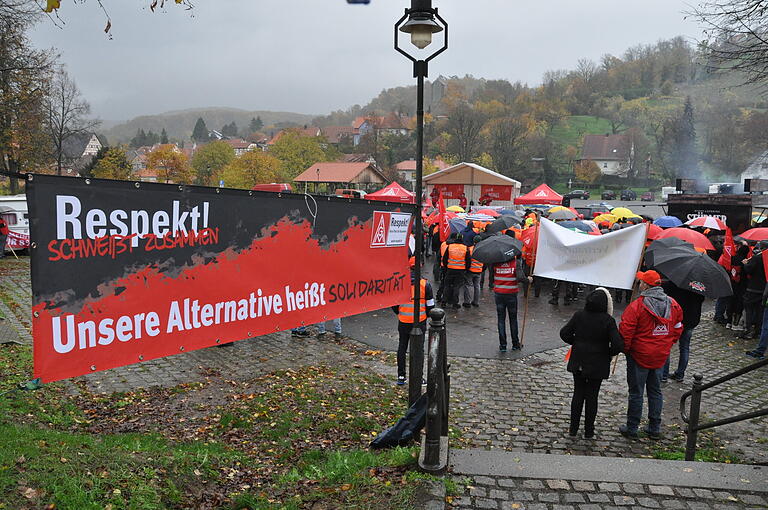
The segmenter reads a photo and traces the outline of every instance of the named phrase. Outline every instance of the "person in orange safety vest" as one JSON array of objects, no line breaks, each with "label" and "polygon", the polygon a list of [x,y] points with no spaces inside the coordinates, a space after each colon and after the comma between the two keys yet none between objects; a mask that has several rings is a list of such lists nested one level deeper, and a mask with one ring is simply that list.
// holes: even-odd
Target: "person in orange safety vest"
[{"label": "person in orange safety vest", "polygon": [[471,265],[471,253],[468,247],[464,244],[461,234],[456,234],[453,241],[449,238],[445,252],[442,257],[443,265],[445,269],[444,291],[441,297],[443,301],[452,305],[454,309],[459,309],[459,295],[466,282],[466,275]]},{"label": "person in orange safety vest", "polygon": [[406,356],[410,338],[410,334],[413,327],[416,315],[418,315],[418,321],[425,332],[426,330],[426,321],[429,311],[435,306],[435,302],[431,285],[427,280],[422,278],[418,283],[420,286],[420,294],[419,311],[414,310],[413,298],[415,291],[415,257],[410,257],[411,273],[411,301],[391,307],[398,317],[398,329],[399,341],[397,353],[397,368],[398,372],[397,385],[404,385],[406,380]]}]

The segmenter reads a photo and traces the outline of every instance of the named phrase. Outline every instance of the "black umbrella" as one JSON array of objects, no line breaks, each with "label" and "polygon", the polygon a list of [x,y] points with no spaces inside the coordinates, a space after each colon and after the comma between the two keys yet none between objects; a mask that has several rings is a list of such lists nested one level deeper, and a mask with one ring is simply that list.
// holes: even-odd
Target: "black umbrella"
[{"label": "black umbrella", "polygon": [[479,261],[488,264],[493,264],[506,262],[522,254],[522,242],[516,239],[506,235],[494,235],[478,243],[475,247],[473,253],[473,257]]},{"label": "black umbrella", "polygon": [[678,246],[671,248],[657,249],[652,252],[652,267],[674,283],[677,287],[709,297],[715,298],[733,295],[729,277],[725,269],[714,261],[707,255],[685,247]]},{"label": "black umbrella", "polygon": [[569,220],[565,221],[561,221],[557,222],[559,226],[570,229],[577,229],[587,233],[598,231],[594,227],[580,220]]},{"label": "black umbrella", "polygon": [[647,266],[653,266],[655,261],[655,254],[658,252],[663,252],[674,248],[678,248],[686,250],[690,252],[697,253],[692,244],[675,237],[671,237],[667,238],[664,238],[653,241],[646,249],[645,260]]},{"label": "black umbrella", "polygon": [[500,232],[509,228],[517,226],[521,224],[520,219],[515,216],[509,215],[502,215],[491,223],[487,225],[485,231],[491,233],[495,233]]}]

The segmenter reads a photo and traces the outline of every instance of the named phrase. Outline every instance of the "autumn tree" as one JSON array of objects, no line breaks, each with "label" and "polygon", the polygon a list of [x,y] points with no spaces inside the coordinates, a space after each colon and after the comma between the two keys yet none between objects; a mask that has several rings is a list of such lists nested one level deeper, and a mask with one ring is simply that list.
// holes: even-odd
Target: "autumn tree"
[{"label": "autumn tree", "polygon": [[[48,146],[47,132],[45,128],[45,91],[50,69],[54,59],[51,53],[34,49],[27,36],[27,30],[31,27],[34,15],[28,2],[20,0],[3,0],[0,4],[0,168],[6,172],[15,173],[39,169],[49,163],[49,151],[40,149]],[[18,180],[14,177],[9,177],[10,193],[18,193]]]},{"label": "autumn tree", "polygon": [[92,171],[93,177],[100,178],[122,180],[128,180],[132,178],[132,168],[124,149],[120,147],[109,147],[95,165]]},{"label": "autumn tree", "polygon": [[228,164],[217,174],[219,179],[224,181],[226,187],[234,188],[251,189],[255,184],[259,184],[275,182],[280,179],[282,168],[282,162],[273,156],[261,151],[248,151],[241,156],[234,159]]},{"label": "autumn tree", "polygon": [[67,143],[73,136],[90,132],[101,122],[89,118],[90,112],[90,105],[82,96],[77,86],[63,67],[57,68],[50,80],[46,96],[45,106],[46,114],[46,125],[50,140],[50,145],[56,166],[56,175],[61,175],[65,157],[65,147]]},{"label": "autumn tree", "polygon": [[210,186],[214,184],[213,179],[221,170],[235,159],[235,154],[233,148],[225,142],[221,141],[215,141],[205,145],[197,150],[192,159],[192,166],[196,176],[195,180],[196,184]]},{"label": "autumn tree", "polygon": [[483,140],[482,137],[482,132],[485,122],[485,116],[474,108],[468,102],[460,101],[448,111],[448,119],[445,125],[445,131],[450,135],[449,149],[460,161],[467,162],[471,162],[476,156],[480,154]]},{"label": "autumn tree", "polygon": [[287,130],[270,149],[270,154],[281,161],[282,165],[281,174],[283,181],[292,181],[295,177],[315,163],[336,160],[340,155],[337,150],[328,144],[320,137],[303,136],[296,130]]},{"label": "autumn tree", "polygon": [[574,171],[576,178],[579,182],[590,183],[590,184],[595,182],[601,177],[601,171],[597,163],[591,160],[584,160],[577,162],[574,166]]},{"label": "autumn tree", "polygon": [[146,164],[148,168],[157,170],[159,180],[168,183],[191,183],[192,179],[192,171],[187,157],[175,146],[163,145],[148,154]]},{"label": "autumn tree", "polygon": [[490,121],[487,130],[487,134],[489,153],[492,159],[494,170],[505,175],[510,175],[519,165],[523,157],[525,140],[529,128],[521,118],[505,117]]}]

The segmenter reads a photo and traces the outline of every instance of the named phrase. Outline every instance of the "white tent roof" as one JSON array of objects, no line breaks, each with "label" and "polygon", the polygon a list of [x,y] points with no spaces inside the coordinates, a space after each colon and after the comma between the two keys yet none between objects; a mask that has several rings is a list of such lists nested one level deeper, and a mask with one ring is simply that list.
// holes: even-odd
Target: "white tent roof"
[{"label": "white tent roof", "polygon": [[500,174],[476,164],[463,162],[458,164],[431,174],[423,178],[423,182],[427,184],[452,184],[475,185],[502,185],[520,187],[522,184],[518,181]]}]

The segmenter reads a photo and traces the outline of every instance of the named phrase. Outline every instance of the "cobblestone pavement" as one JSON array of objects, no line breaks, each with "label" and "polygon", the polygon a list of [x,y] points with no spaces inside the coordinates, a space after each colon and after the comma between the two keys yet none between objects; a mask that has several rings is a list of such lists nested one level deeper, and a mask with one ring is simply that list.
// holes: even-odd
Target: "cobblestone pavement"
[{"label": "cobblestone pavement", "polygon": [[[679,397],[689,385],[693,373],[702,373],[706,381],[748,364],[749,360],[743,353],[753,343],[732,338],[733,334],[705,318],[693,335],[691,363],[684,384],[671,382],[665,389],[665,440],[656,443],[646,439],[629,441],[618,434],[617,428],[623,421],[626,408],[626,385],[623,359],[619,362],[616,372],[603,386],[597,424],[597,440],[568,439],[567,427],[572,377],[564,370],[565,347],[552,348],[515,359],[495,358],[452,357],[452,423],[463,432],[460,441],[454,442],[453,447],[469,446],[531,452],[611,456],[649,456],[662,446],[679,448],[682,444],[678,406]],[[277,370],[315,364],[363,363],[385,376],[395,378],[393,355],[360,355],[371,347],[350,339],[340,342],[312,338],[295,340],[283,332],[238,342],[228,347],[210,348],[87,375],[82,378],[91,391],[109,393],[153,386],[170,386],[200,380],[215,372],[235,380],[244,380]],[[720,418],[768,405],[768,370],[764,369],[704,395],[703,412],[710,418]],[[4,260],[0,264],[0,311],[7,316],[20,337],[30,341],[30,292],[28,258],[20,262]],[[721,427],[716,432],[720,445],[747,461],[768,462],[768,419],[759,418],[749,422]],[[463,326],[454,322],[449,331],[449,342],[460,341],[454,332]],[[563,320],[550,322],[549,337],[555,337]]]},{"label": "cobblestone pavement", "polygon": [[628,483],[574,481],[552,479],[548,480],[479,476],[469,477],[456,477],[456,481],[465,486],[463,494],[452,501],[452,507],[459,508],[506,510],[614,510],[622,509],[713,510],[731,510],[764,508],[768,507],[765,494],[743,491],[725,490]]}]

